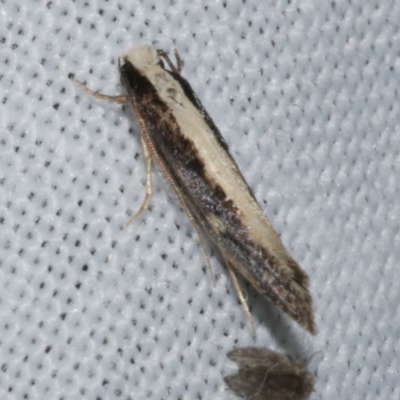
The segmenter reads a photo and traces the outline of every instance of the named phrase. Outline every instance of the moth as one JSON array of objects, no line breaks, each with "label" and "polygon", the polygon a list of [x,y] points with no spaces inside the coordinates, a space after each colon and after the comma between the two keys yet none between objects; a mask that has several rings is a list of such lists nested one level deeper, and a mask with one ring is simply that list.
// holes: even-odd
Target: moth
[{"label": "moth", "polygon": [[237,363],[240,368],[236,375],[231,375],[224,378],[227,385],[237,396],[253,400],[300,400],[305,399],[312,393],[314,386],[314,380],[311,374],[305,370],[303,364],[295,362],[280,354],[265,348],[254,348],[253,347],[236,349],[231,351],[227,354],[228,358]]},{"label": "moth", "polygon": [[139,127],[147,168],[146,194],[139,210],[132,219],[136,218],[147,208],[152,191],[151,173],[152,163],[156,164],[173,189],[183,209],[198,233],[206,258],[207,265],[212,273],[205,243],[205,234],[209,237],[221,253],[230,273],[234,286],[250,320],[250,313],[236,277],[237,273],[249,281],[253,287],[277,307],[311,333],[316,332],[307,276],[287,251],[262,210],[229,152],[228,147],[220,132],[185,78],[181,76],[182,61],[176,52],[176,67],[164,51],[148,47],[136,47],[119,58],[119,73],[127,94],[119,96],[109,96],[94,92],[76,81],[86,92],[97,98],[130,105]]}]

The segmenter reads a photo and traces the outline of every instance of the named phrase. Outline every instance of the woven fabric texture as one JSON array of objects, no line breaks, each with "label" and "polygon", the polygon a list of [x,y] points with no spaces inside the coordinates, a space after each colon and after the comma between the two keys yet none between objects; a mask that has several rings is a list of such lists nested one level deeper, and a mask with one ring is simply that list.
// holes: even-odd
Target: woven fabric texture
[{"label": "woven fabric texture", "polygon": [[[2,0],[0,20],[0,398],[21,400],[118,399],[235,399],[225,386],[222,377],[236,370],[225,354],[234,347],[255,346],[271,348],[306,362],[317,383],[311,400],[368,400],[400,398],[400,319],[398,313],[400,298],[400,90],[400,2],[382,0],[322,1],[150,1],[78,0],[73,2]],[[217,279],[214,287],[196,234],[161,173],[154,168],[153,193],[149,210],[131,225],[125,224],[140,206],[145,193],[145,164],[137,126],[129,108],[89,97],[70,78],[75,77],[95,90],[110,94],[122,93],[117,66],[118,56],[139,45],[151,45],[173,54],[176,48],[184,61],[183,71],[224,136],[249,185],[291,254],[309,275],[318,331],[314,338],[296,326],[241,280],[258,333],[255,340],[218,251],[210,245],[211,262]]]}]

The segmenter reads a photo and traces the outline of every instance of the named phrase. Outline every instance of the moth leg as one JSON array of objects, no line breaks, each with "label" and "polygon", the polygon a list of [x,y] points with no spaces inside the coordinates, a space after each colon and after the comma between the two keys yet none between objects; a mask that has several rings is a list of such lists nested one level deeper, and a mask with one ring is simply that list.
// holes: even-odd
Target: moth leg
[{"label": "moth leg", "polygon": [[231,278],[233,285],[235,288],[239,300],[243,307],[249,322],[250,323],[253,334],[255,337],[256,333],[254,323],[247,303],[244,297],[235,273],[234,271],[234,267],[232,265],[229,261],[225,259],[225,262],[228,268]]},{"label": "moth leg", "polygon": [[85,92],[94,97],[102,100],[106,100],[114,102],[120,104],[127,104],[128,102],[128,96],[124,95],[114,95],[116,96],[107,95],[92,91],[92,90],[87,87],[81,82],[75,79],[72,80],[81,87]]},{"label": "moth leg", "polygon": [[160,57],[162,57],[167,63],[171,70],[172,71],[180,75],[182,70],[183,64],[183,62],[178,53],[176,49],[175,49],[174,53],[175,55],[177,66],[174,65],[167,54],[164,50],[157,50]]},{"label": "moth leg", "polygon": [[141,205],[139,209],[135,214],[135,215],[131,217],[127,223],[128,225],[135,221],[148,207],[150,198],[152,194],[152,175],[151,170],[152,164],[152,160],[150,152],[144,139],[141,136],[141,140],[144,152],[146,163],[147,174],[146,175],[146,194]]}]

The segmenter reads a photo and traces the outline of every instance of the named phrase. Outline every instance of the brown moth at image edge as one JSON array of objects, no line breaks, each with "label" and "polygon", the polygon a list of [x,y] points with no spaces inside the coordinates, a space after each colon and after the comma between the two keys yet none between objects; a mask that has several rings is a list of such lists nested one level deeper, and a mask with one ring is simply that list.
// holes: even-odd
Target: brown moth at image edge
[{"label": "brown moth at image edge", "polygon": [[133,219],[140,215],[147,207],[151,193],[151,167],[153,162],[157,165],[176,194],[181,206],[198,233],[205,254],[208,267],[212,273],[203,235],[208,235],[222,254],[236,290],[250,320],[250,313],[236,277],[237,272],[251,283],[253,287],[277,307],[311,333],[316,333],[307,276],[287,251],[262,210],[229,152],[226,142],[187,81],[181,75],[182,62],[176,52],[177,66],[173,65],[165,52],[149,47],[136,47],[118,59],[122,83],[128,95],[112,96],[95,93],[76,80],[86,92],[98,98],[130,105],[139,126],[147,167],[146,195],[138,212]]},{"label": "brown moth at image edge", "polygon": [[280,354],[265,348],[250,348],[244,348],[234,349],[227,354],[227,357],[238,364],[239,370],[235,375],[230,375],[224,378],[228,388],[234,392],[237,396],[247,399],[256,400],[300,400],[307,399],[312,392],[314,387],[314,380],[312,375],[306,371],[303,364],[295,362]]}]

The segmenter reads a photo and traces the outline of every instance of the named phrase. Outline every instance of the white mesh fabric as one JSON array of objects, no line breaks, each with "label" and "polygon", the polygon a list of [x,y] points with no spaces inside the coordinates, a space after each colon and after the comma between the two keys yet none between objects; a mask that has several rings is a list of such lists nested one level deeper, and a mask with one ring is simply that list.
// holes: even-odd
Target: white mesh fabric
[{"label": "white mesh fabric", "polygon": [[[298,1],[164,2],[92,1],[59,2],[2,0],[0,16],[0,399],[234,399],[234,395],[226,390],[222,377],[236,369],[225,354],[235,346],[262,346],[279,350],[304,360],[316,352],[308,367],[316,377],[316,390],[311,399],[400,399],[399,372],[400,320],[397,315],[400,298],[399,268],[400,248],[399,220],[400,110],[399,85],[400,70],[400,4],[393,1]],[[127,220],[140,206],[145,190],[145,167],[138,131],[128,108],[90,98],[68,78],[73,75],[96,90],[112,94],[121,92],[116,62],[118,56],[136,45],[153,45],[171,53],[175,47],[185,62],[183,72],[218,125],[250,186],[292,255],[309,275],[319,333],[313,338],[283,316],[243,283],[258,333],[255,341],[218,253],[213,250],[211,260],[218,280],[214,288],[196,235],[160,172],[154,173],[154,191],[150,209],[136,222],[126,227]]]}]

